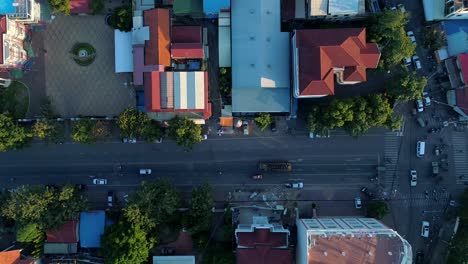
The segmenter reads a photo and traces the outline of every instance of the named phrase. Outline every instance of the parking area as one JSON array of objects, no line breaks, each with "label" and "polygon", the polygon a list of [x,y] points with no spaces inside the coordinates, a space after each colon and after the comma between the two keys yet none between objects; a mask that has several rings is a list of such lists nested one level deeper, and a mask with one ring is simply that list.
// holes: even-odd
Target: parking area
[{"label": "parking area", "polygon": [[[131,73],[116,74],[114,68],[114,30],[105,24],[104,17],[100,15],[92,16],[62,16],[58,15],[44,33],[45,76],[46,94],[51,100],[55,110],[63,117],[74,117],[79,115],[88,116],[116,116],[127,107],[135,105],[134,89],[131,85]],[[91,44],[96,50],[96,56],[94,62],[88,66],[80,66],[72,59],[70,51],[76,42],[83,42]]]}]

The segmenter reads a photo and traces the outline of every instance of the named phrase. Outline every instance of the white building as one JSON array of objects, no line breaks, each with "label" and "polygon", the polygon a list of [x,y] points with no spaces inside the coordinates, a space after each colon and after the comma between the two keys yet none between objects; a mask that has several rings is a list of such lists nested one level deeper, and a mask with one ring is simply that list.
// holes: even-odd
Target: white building
[{"label": "white building", "polygon": [[21,66],[27,59],[27,54],[24,48],[24,41],[26,37],[26,29],[24,25],[14,20],[9,19],[8,16],[2,15],[0,18],[0,45],[1,43],[0,52],[0,68],[16,68]]},{"label": "white building", "polygon": [[41,10],[40,9],[40,3],[35,0],[1,0],[7,2],[9,5],[11,1],[12,8],[11,12],[5,12],[11,20],[15,20],[22,23],[31,24],[38,23],[40,19]]},{"label": "white building", "polygon": [[365,263],[374,263],[378,264],[395,263],[408,264],[412,263],[412,252],[411,245],[395,231],[387,227],[375,219],[371,218],[355,218],[338,217],[334,218],[324,218],[302,219],[297,219],[297,231],[296,264],[303,264],[328,263],[338,264]]},{"label": "white building", "polygon": [[336,20],[345,20],[354,19],[358,17],[362,17],[365,13],[365,0],[349,0],[345,1],[339,0],[307,0],[308,11],[307,16],[310,19],[322,19],[335,21]]},{"label": "white building", "polygon": [[442,20],[453,19],[468,19],[468,0],[423,0],[424,11],[425,15],[426,21]]}]

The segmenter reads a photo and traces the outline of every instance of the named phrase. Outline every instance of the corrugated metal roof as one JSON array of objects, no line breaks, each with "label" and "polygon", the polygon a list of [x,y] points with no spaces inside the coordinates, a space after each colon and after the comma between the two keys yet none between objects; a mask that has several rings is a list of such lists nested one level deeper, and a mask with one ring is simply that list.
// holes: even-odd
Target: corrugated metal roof
[{"label": "corrugated metal roof", "polygon": [[90,211],[88,212],[84,212],[80,213],[80,246],[83,248],[99,248],[101,244],[100,243],[100,236],[104,233],[105,221],[105,211]]},{"label": "corrugated metal roof", "polygon": [[220,22],[222,21],[225,26],[221,26],[221,23],[218,29],[218,39],[219,67],[231,67],[231,35],[230,18],[224,19],[220,18]]},{"label": "corrugated metal roof", "polygon": [[172,43],[171,54],[172,58],[204,58],[204,51],[203,44],[201,43],[174,43],[173,45]]},{"label": "corrugated metal roof", "polygon": [[202,43],[202,27],[200,26],[173,26],[172,29],[172,42],[175,43]]},{"label": "corrugated metal roof", "polygon": [[189,15],[193,17],[202,17],[203,15],[203,0],[173,0],[173,11],[175,15]]},{"label": "corrugated metal roof", "polygon": [[46,241],[50,243],[75,243],[79,241],[78,235],[78,221],[74,220],[71,220],[66,223],[62,226],[56,230],[51,230],[46,233],[47,239]]},{"label": "corrugated metal roof", "polygon": [[44,246],[44,254],[73,254],[77,253],[77,243],[45,243]]},{"label": "corrugated metal roof", "polygon": [[114,30],[115,60],[115,73],[128,72],[133,72],[133,57],[132,36],[132,32],[123,32],[118,29]]}]

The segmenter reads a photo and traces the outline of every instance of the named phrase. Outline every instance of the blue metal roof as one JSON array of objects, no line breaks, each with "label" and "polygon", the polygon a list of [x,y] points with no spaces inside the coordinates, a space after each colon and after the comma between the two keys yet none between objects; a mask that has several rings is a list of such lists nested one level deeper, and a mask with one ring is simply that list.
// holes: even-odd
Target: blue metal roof
[{"label": "blue metal roof", "polygon": [[91,211],[89,212],[84,212],[80,213],[80,246],[84,248],[100,248],[100,236],[104,233],[105,221],[105,211]]},{"label": "blue metal roof", "polygon": [[15,7],[13,6],[14,0],[1,0],[0,3],[0,14],[8,14],[15,13]]},{"label": "blue metal roof", "polygon": [[450,56],[455,56],[462,53],[468,52],[468,41],[466,41],[468,37],[468,20],[449,20],[442,22],[445,29],[446,34],[447,38],[447,49]]},{"label": "blue metal roof", "polygon": [[221,8],[230,8],[230,0],[203,0],[203,12],[206,14],[215,14],[216,17]]}]

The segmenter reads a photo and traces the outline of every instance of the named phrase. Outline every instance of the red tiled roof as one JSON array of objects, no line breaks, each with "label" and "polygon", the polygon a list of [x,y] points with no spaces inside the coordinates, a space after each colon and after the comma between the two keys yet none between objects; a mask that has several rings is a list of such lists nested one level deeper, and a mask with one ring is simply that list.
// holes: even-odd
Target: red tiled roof
[{"label": "red tiled roof", "polygon": [[51,231],[47,232],[47,242],[50,243],[76,243],[79,241],[78,236],[77,230],[78,226],[78,221],[74,220],[71,220],[58,229],[56,230]]},{"label": "red tiled roof", "polygon": [[465,87],[464,89],[456,89],[456,104],[464,113],[468,115],[468,88]]},{"label": "red tiled roof", "polygon": [[292,255],[290,249],[277,249],[261,246],[259,246],[253,249],[237,249],[237,264],[253,264],[251,263],[260,264],[292,264]]},{"label": "red tiled roof", "polygon": [[0,263],[5,264],[15,264],[18,262],[20,258],[20,254],[21,250],[10,250],[12,251],[0,252]]},{"label": "red tiled roof", "polygon": [[3,64],[4,62],[3,53],[3,49],[2,47],[4,46],[3,41],[3,33],[6,33],[7,28],[6,27],[6,17],[7,16],[3,15],[1,16],[0,17],[0,46],[1,44],[0,51],[0,64]]},{"label": "red tiled roof", "polygon": [[150,39],[145,42],[145,53],[144,59],[145,65],[163,65],[169,68],[170,64],[170,37],[169,26],[170,28],[169,9],[156,8],[154,9],[144,11],[144,25],[149,27],[150,35]]},{"label": "red tiled roof", "polygon": [[91,13],[91,10],[89,6],[90,2],[90,0],[71,0],[70,5],[70,13],[74,14],[87,13]]},{"label": "red tiled roof", "polygon": [[268,229],[255,229],[255,232],[241,232],[237,233],[238,242],[237,255],[237,264],[244,264],[256,263],[261,264],[288,264],[292,262],[291,252],[288,248],[284,248],[289,244],[287,244],[288,234],[280,232],[272,232]]},{"label": "red tiled roof", "polygon": [[463,53],[458,56],[458,57],[461,67],[461,69],[465,85],[468,86],[468,55],[467,53]]},{"label": "red tiled roof", "polygon": [[202,30],[201,26],[173,26],[172,29],[172,42],[175,43],[202,43]]},{"label": "red tiled roof", "polygon": [[152,72],[144,73],[145,100],[145,107],[147,112],[152,112],[156,111],[161,110],[161,100],[160,77],[160,72],[154,71]]},{"label": "red tiled roof", "polygon": [[172,58],[204,58],[204,54],[203,45],[200,43],[175,43],[177,44],[172,44],[171,53]]},{"label": "red tiled roof", "polygon": [[345,81],[366,81],[366,68],[376,68],[380,57],[380,53],[376,44],[365,42],[365,28],[348,28],[346,29],[309,29],[296,31],[296,46],[298,50],[299,64],[298,75],[300,95],[329,95],[334,94],[334,85],[333,68],[345,68],[343,75]]}]

